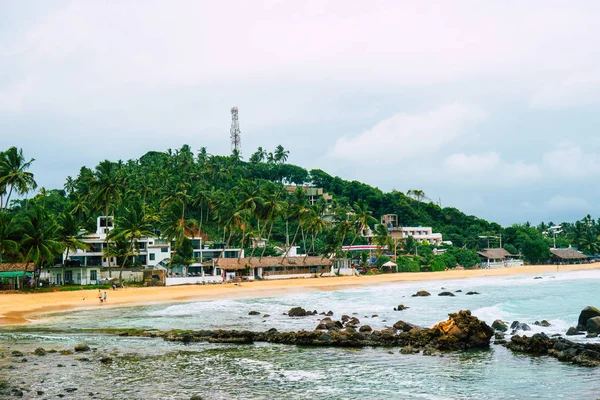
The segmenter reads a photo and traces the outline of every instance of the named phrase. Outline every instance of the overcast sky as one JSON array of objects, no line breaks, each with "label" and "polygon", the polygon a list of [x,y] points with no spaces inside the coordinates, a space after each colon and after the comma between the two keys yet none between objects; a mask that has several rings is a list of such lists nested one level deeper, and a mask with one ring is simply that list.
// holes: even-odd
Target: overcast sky
[{"label": "overcast sky", "polygon": [[575,220],[589,213],[597,216],[600,203],[600,2],[594,1],[263,1],[0,1],[0,150],[15,145],[36,160],[32,169],[41,187],[61,188],[67,175],[75,176],[82,165],[93,167],[100,161],[137,158],[150,150],[164,151],[188,143],[195,151],[205,145],[211,154],[229,154],[230,107],[238,105],[242,139],[242,154],[246,160],[259,145],[271,149],[280,144],[291,151],[289,162],[362,181],[386,190],[422,189],[431,198],[469,213],[502,223]]}]

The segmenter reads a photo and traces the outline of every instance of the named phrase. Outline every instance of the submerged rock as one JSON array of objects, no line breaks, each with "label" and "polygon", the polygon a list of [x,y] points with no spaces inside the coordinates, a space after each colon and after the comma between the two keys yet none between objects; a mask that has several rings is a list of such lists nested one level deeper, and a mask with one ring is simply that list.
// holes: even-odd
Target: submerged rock
[{"label": "submerged rock", "polygon": [[529,331],[532,329],[525,323],[521,323],[518,321],[512,321],[514,322],[510,325],[510,329],[512,329],[515,331],[521,330],[522,331]]},{"label": "submerged rock", "polygon": [[481,293],[474,291],[470,291],[465,294],[467,295],[478,295]]},{"label": "submerged rock", "polygon": [[413,297],[426,297],[431,295],[430,293],[424,290],[421,290],[411,296]]},{"label": "submerged rock", "polygon": [[371,332],[372,330],[372,328],[368,325],[364,325],[359,328],[359,332]]},{"label": "submerged rock", "polygon": [[440,296],[446,296],[455,297],[455,294],[451,292],[445,291],[443,292],[441,292],[437,295]]},{"label": "submerged rock", "polygon": [[493,328],[498,331],[502,332],[506,332],[508,329],[508,325],[504,322],[498,319],[492,323],[492,328]]},{"label": "submerged rock", "polygon": [[394,311],[402,311],[407,309],[411,307],[404,306],[403,304],[399,304],[398,306],[394,308]]},{"label": "submerged rock", "polygon": [[82,352],[89,351],[90,349],[90,347],[86,344],[77,344],[76,346],[75,344],[74,350],[77,352]]},{"label": "submerged rock", "polygon": [[510,342],[506,344],[506,347],[513,351],[536,355],[548,355],[554,357],[563,362],[570,362],[581,366],[596,367],[600,367],[600,344],[588,343],[575,343],[562,338],[550,338],[542,332],[529,337],[516,335],[512,337]]},{"label": "submerged rock", "polygon": [[262,314],[258,311],[255,311],[253,310],[249,312],[248,315],[254,316]]},{"label": "submerged rock", "polygon": [[45,356],[47,353],[45,349],[41,348],[36,348],[33,353],[34,354],[38,356]]},{"label": "submerged rock", "polygon": [[301,307],[295,307],[291,309],[290,309],[287,314],[291,317],[303,317],[307,315],[307,313],[305,309]]},{"label": "submerged rock", "polygon": [[547,320],[543,320],[541,321],[536,321],[535,320],[534,325],[539,326],[546,327],[550,327],[551,325]]},{"label": "submerged rock", "polygon": [[587,321],[591,318],[592,318],[600,316],[600,310],[594,307],[588,306],[583,309],[579,315],[577,329],[581,331],[587,330],[586,329]]}]

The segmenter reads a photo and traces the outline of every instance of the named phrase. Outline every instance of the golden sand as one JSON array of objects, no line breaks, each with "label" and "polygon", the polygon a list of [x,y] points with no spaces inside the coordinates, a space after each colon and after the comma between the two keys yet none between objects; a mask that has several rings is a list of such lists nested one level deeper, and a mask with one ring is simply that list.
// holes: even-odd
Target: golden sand
[{"label": "golden sand", "polygon": [[477,277],[489,277],[526,274],[537,274],[550,272],[600,269],[600,263],[566,266],[544,265],[495,269],[457,270],[423,273],[401,273],[370,276],[334,277],[245,282],[238,286],[233,284],[199,285],[192,285],[165,287],[135,288],[118,289],[117,291],[107,290],[107,301],[104,305],[99,302],[97,290],[88,290],[25,294],[21,293],[0,294],[0,325],[14,325],[35,322],[42,314],[73,309],[119,307],[170,302],[181,302],[203,300],[270,297],[303,292],[339,290],[347,288],[403,282],[458,279]]}]

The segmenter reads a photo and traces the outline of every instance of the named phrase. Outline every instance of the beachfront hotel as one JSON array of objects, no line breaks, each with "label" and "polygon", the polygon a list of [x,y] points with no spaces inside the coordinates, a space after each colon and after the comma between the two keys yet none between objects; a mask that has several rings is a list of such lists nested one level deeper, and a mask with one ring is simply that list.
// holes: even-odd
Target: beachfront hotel
[{"label": "beachfront hotel", "polygon": [[[97,284],[104,280],[118,277],[120,268],[115,257],[105,257],[104,251],[112,241],[107,239],[107,235],[114,229],[113,217],[99,216],[97,220],[96,232],[83,235],[80,240],[86,244],[86,248],[67,252],[62,255],[62,263],[42,270],[41,279],[46,280],[55,285],[72,284]],[[194,263],[187,266],[173,264],[166,275],[173,278],[199,277],[206,281],[217,280],[221,273],[213,261],[220,257],[225,258],[238,258],[244,250],[219,246],[210,248],[198,237],[188,237],[192,243]],[[169,261],[173,254],[173,244],[157,236],[139,238],[136,244],[137,254],[128,258],[130,262],[123,271],[123,280],[141,280],[145,269],[164,269],[168,267]],[[184,283],[197,283],[195,282],[180,282]]]}]

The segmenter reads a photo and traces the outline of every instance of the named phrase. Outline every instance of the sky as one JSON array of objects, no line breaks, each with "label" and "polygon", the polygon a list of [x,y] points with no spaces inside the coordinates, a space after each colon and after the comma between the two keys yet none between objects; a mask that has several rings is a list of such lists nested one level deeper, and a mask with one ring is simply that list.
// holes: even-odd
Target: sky
[{"label": "sky", "polygon": [[294,1],[150,1],[120,1],[0,0],[0,151],[12,146],[22,148],[27,158],[36,158],[32,168],[39,186],[61,189],[68,175],[76,176],[81,166],[95,167],[100,160],[137,159],[148,151],[166,151],[188,143],[195,151],[206,146],[210,154],[230,154],[230,108],[238,106],[243,156],[246,160],[260,146],[273,150],[279,143],[291,152],[288,162],[310,169],[319,168],[348,180],[360,180],[386,191],[421,189],[434,201],[501,224],[571,221],[600,213],[600,61],[600,2],[594,1]]}]

